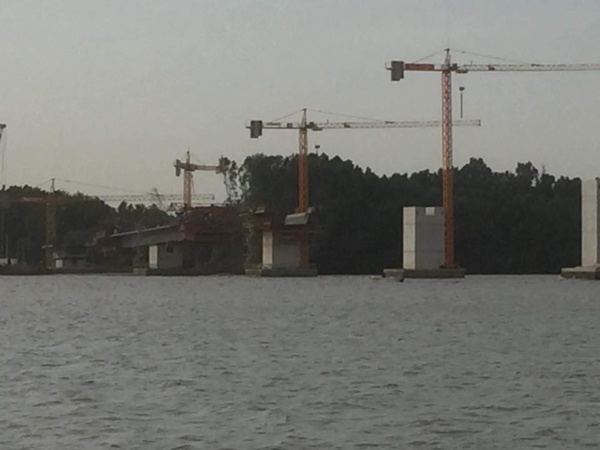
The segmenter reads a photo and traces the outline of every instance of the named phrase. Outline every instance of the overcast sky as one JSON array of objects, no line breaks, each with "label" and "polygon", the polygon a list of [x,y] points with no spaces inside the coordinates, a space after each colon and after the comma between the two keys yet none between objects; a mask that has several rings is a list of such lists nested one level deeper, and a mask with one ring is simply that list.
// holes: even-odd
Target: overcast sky
[{"label": "overcast sky", "polygon": [[[392,83],[383,65],[393,59],[415,61],[446,47],[516,60],[543,63],[600,63],[600,1],[594,0],[170,0],[0,0],[0,121],[8,125],[2,147],[5,159],[2,183],[37,185],[53,177],[139,191],[181,192],[183,179],[175,177],[172,162],[190,150],[198,162],[214,165],[221,154],[239,161],[256,152],[288,155],[297,151],[297,132],[266,131],[261,139],[251,140],[244,124],[254,118],[268,120],[305,108],[391,120],[424,120],[440,118],[440,74],[408,73],[401,83]],[[530,160],[550,173],[588,178],[600,175],[600,72],[547,73],[474,73],[454,76],[455,119],[458,115],[458,86],[465,86],[465,118],[481,118],[483,128],[454,128],[454,165],[461,166],[471,157],[481,157],[495,170],[513,170],[517,162]],[[441,161],[440,129],[327,131],[309,134],[309,147],[350,160],[379,174],[439,168]],[[222,196],[221,177],[210,173],[195,173],[195,192],[212,192]],[[106,193],[98,187],[57,182],[59,188],[90,193]],[[491,62],[489,59],[453,52],[454,62]],[[311,120],[340,119],[312,112]],[[426,61],[442,63],[442,53]]]}]

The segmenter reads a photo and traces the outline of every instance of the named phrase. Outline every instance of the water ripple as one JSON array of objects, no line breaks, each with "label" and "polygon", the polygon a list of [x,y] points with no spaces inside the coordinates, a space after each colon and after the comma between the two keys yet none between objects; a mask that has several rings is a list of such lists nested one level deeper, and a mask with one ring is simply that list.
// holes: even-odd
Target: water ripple
[{"label": "water ripple", "polygon": [[600,333],[596,333],[600,307],[597,283],[561,281],[553,277],[472,277],[459,282],[448,280],[407,280],[404,284],[374,283],[364,277],[320,277],[316,279],[257,279],[237,277],[160,278],[93,276],[0,277],[0,298],[3,314],[0,330],[0,448],[123,449],[357,449],[382,448],[432,449],[543,448],[554,449],[597,448],[600,425]]}]

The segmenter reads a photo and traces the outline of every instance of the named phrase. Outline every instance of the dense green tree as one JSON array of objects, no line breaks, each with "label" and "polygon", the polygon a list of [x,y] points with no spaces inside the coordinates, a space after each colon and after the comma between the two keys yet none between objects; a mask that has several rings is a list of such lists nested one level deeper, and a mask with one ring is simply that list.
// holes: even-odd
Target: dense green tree
[{"label": "dense green tree", "polygon": [[2,254],[33,264],[41,263],[43,256],[43,247],[46,240],[47,203],[51,201],[55,205],[56,245],[79,245],[91,242],[97,233],[109,233],[116,230],[127,231],[151,227],[168,223],[171,219],[167,214],[154,206],[121,204],[116,210],[107,205],[101,200],[80,194],[71,195],[62,191],[56,191],[52,195],[46,191],[28,186],[12,186],[0,191],[0,227],[2,244],[0,248]]},{"label": "dense green tree", "polygon": [[[557,273],[561,267],[578,265],[580,259],[580,241],[581,215],[580,180],[553,176],[527,162],[518,164],[513,172],[494,172],[481,158],[473,158],[461,168],[455,169],[455,241],[457,262],[471,273]],[[399,267],[402,257],[402,212],[404,206],[441,205],[441,173],[426,170],[411,174],[376,175],[369,168],[363,169],[347,160],[322,154],[310,154],[309,158],[310,202],[318,214],[321,230],[312,244],[312,257],[322,273],[341,274],[376,273],[387,267]],[[264,206],[275,212],[275,220],[280,220],[297,208],[297,156],[267,156],[259,154],[248,157],[241,165],[222,157],[220,164],[230,202],[242,211]],[[89,242],[97,232],[130,231],[166,224],[174,219],[156,207],[123,203],[114,210],[101,201],[80,194],[72,195],[60,191],[55,193],[57,225],[57,243],[72,244]],[[4,243],[8,242],[8,253],[32,263],[41,262],[45,236],[47,192],[30,186],[13,187],[0,191],[4,229]],[[24,197],[38,201],[23,202]]]},{"label": "dense green tree", "polygon": [[[471,273],[557,273],[561,267],[576,265],[580,258],[580,180],[555,177],[537,169],[531,162],[519,163],[514,172],[494,173],[481,158],[474,158],[461,168],[455,169],[455,224],[457,262]],[[441,205],[441,173],[426,170],[410,175],[377,176],[369,169],[365,170],[342,158],[311,154],[309,158],[310,203],[317,211],[322,229],[312,248],[312,257],[323,273],[376,273],[387,267],[400,266],[402,251],[402,208],[408,205]],[[243,164],[230,171],[231,161],[223,167],[224,174],[236,188],[235,200],[246,208],[263,205],[283,216],[293,211],[297,203],[297,156],[267,156],[259,154],[248,157]]]}]

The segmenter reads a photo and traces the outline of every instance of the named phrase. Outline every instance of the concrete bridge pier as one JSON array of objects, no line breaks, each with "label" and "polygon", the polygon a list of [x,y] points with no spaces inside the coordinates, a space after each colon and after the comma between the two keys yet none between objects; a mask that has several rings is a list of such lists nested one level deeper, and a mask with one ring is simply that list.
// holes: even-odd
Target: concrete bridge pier
[{"label": "concrete bridge pier", "polygon": [[384,269],[384,277],[392,279],[417,278],[464,278],[466,272],[461,268],[444,268],[444,211],[442,207],[404,207],[403,212],[403,267]]},{"label": "concrete bridge pier", "polygon": [[572,268],[562,268],[561,275],[566,278],[600,279],[600,177],[593,180],[582,181],[582,260],[580,266]]}]

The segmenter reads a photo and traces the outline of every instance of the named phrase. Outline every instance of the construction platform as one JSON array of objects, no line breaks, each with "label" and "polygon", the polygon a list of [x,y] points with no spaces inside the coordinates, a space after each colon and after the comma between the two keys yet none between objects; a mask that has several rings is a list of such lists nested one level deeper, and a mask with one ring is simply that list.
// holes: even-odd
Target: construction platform
[{"label": "construction platform", "polygon": [[563,268],[561,271],[561,277],[569,279],[599,280],[600,280],[600,265],[596,265],[592,266],[582,266],[570,268]]},{"label": "construction platform", "polygon": [[445,268],[431,269],[414,269],[392,268],[382,270],[385,278],[390,278],[402,280],[405,279],[459,279],[465,277],[465,269],[461,268],[455,268],[449,269]]},{"label": "construction platform", "polygon": [[248,266],[244,269],[247,276],[262,277],[315,277],[319,274],[316,266],[312,266],[305,268],[293,267],[285,268],[282,267],[278,268],[271,268],[258,266]]}]

